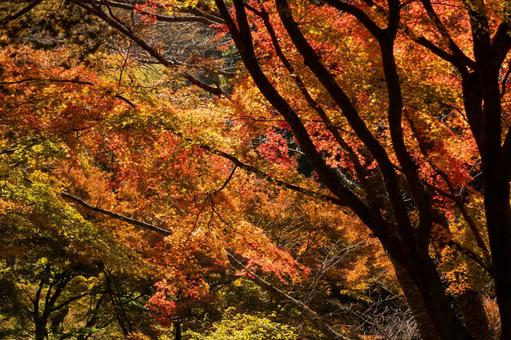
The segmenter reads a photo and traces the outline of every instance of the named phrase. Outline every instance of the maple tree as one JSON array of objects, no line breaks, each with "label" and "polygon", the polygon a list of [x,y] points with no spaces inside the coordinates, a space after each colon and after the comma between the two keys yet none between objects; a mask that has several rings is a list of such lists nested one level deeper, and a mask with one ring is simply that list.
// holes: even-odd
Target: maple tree
[{"label": "maple tree", "polygon": [[[505,88],[506,83],[501,83],[502,65],[510,48],[508,4],[497,2],[488,5],[478,1],[435,6],[428,1],[405,3],[398,1],[348,3],[330,0],[323,7],[297,1],[291,5],[286,1],[250,3],[235,0],[231,9],[222,0],[216,2],[253,83],[271,105],[284,119],[319,180],[363,221],[379,239],[393,260],[403,289],[416,315],[424,338],[466,339],[471,337],[468,319],[463,323],[458,319],[430,254],[430,249],[437,228],[449,232],[449,219],[439,196],[446,191],[463,211],[466,197],[458,198],[456,191],[469,186],[468,168],[480,157],[483,182],[483,203],[493,265],[491,271],[494,276],[502,326],[502,338],[510,337],[504,321],[509,310],[507,257],[506,251],[509,247],[509,181],[505,174],[508,144],[504,129],[508,127],[502,109],[501,86]],[[430,104],[458,107],[460,102],[467,121],[448,122],[462,127],[461,132],[450,126],[452,135],[465,139],[464,151],[454,155],[435,131],[421,131],[419,124],[435,125],[435,107]],[[273,63],[269,62],[272,73],[265,72],[267,65],[260,57],[273,50],[277,61],[301,95],[303,102],[298,104],[295,96],[290,95],[289,84],[282,85]],[[346,56],[357,53],[359,43],[372,58],[361,64],[369,68],[370,85],[358,77],[350,79],[350,68],[360,73],[360,59],[356,65]],[[343,170],[343,164],[333,164],[324,155],[325,149],[333,156],[342,159],[343,153],[333,151],[333,145],[342,149],[353,170],[348,175],[356,180],[356,190],[338,170]],[[327,149],[317,141],[317,125],[308,124],[303,105],[307,106],[330,134]],[[442,64],[425,67],[411,51],[420,55],[429,63],[432,58],[445,60]],[[415,78],[405,63],[412,59],[423,80]],[[485,253],[486,247],[477,227],[473,227],[474,236]],[[417,82],[429,90],[423,97],[415,89]],[[463,25],[452,30],[446,23],[455,19]],[[454,93],[441,89],[445,86],[458,88]],[[440,179],[448,189],[435,188]],[[378,179],[369,185],[363,183],[371,177]],[[451,6],[466,12],[452,12]],[[295,21],[307,13],[307,20]],[[329,113],[322,105],[335,110]],[[420,24],[413,26],[414,20],[421,20]]]},{"label": "maple tree", "polygon": [[[184,118],[175,113],[171,103],[156,105],[150,90],[132,83],[142,74],[117,56],[100,53],[89,57],[87,67],[65,46],[48,52],[14,44],[2,51],[2,169],[2,210],[0,217],[5,235],[5,280],[14,300],[3,311],[10,313],[15,304],[24,304],[31,317],[15,314],[10,323],[32,322],[37,339],[60,335],[86,337],[101,331],[128,336],[147,326],[144,318],[133,319],[132,312],[149,313],[165,326],[193,316],[194,310],[209,302],[211,281],[225,270],[226,260],[223,248],[232,248],[252,259],[252,264],[288,278],[295,277],[295,262],[284,252],[275,248],[266,236],[250,224],[237,232],[223,217],[226,209],[231,209],[229,202],[221,203],[225,178],[232,170],[224,159],[207,157],[202,149],[195,146],[193,141],[176,136],[173,126],[194,131],[200,122],[208,122],[209,109],[185,110]],[[165,239],[119,224],[119,220],[140,227],[165,233]],[[95,283],[87,290],[81,282],[82,291],[74,287],[83,277]],[[97,307],[86,312],[82,300],[90,298]],[[120,78],[113,78],[119,71],[107,68],[117,63],[123,66]],[[88,204],[84,199],[114,209],[117,213]],[[197,96],[192,92],[178,102],[186,109],[186,100]],[[109,313],[117,319],[116,326],[102,318]],[[21,255],[29,245],[35,246],[33,254]],[[43,243],[48,239],[56,242],[47,250]],[[20,294],[28,294],[28,301],[14,299]],[[98,63],[108,57],[113,64]],[[123,74],[130,83],[127,87],[123,82]],[[282,260],[281,267],[270,260]],[[157,93],[156,98],[169,92],[165,91]],[[159,227],[139,220],[149,220]],[[165,79],[151,80],[156,83]]]},{"label": "maple tree", "polygon": [[[199,310],[211,315],[222,289],[214,289],[215,278],[238,282],[226,274],[232,267],[297,310],[329,338],[357,337],[357,330],[336,325],[337,319],[356,321],[340,313],[326,320],[319,314],[333,315],[324,302],[314,303],[312,296],[368,300],[365,294],[382,280],[381,274],[393,267],[398,281],[423,339],[456,339],[487,338],[492,331],[503,339],[511,338],[511,275],[507,269],[510,249],[511,208],[509,200],[510,140],[508,106],[510,4],[506,1],[463,0],[437,4],[429,1],[264,1],[119,1],[93,0],[60,2],[47,0],[16,4],[0,21],[6,28],[2,44],[9,46],[2,54],[2,157],[6,158],[2,218],[10,219],[14,208],[23,207],[19,217],[31,222],[30,234],[40,226],[68,229],[59,215],[79,220],[93,214],[83,227],[114,233],[110,242],[136,254],[153,270],[154,292],[145,305],[164,326],[174,325],[177,339],[181,325]],[[266,323],[265,317],[251,319],[241,312],[216,325],[211,337],[239,318]],[[60,4],[70,16],[47,16]],[[40,267],[47,255],[36,254],[29,261]],[[41,221],[34,212],[51,211],[50,221]],[[339,262],[344,249],[350,249],[350,263]],[[102,266],[109,261],[108,250],[98,255]],[[97,27],[111,27],[110,32],[97,37]],[[364,244],[363,250],[352,251],[349,244]],[[41,339],[49,331],[36,323]],[[125,336],[136,331],[119,324]],[[310,291],[300,289],[296,282],[313,287]],[[102,277],[97,269],[91,273],[75,273]],[[74,241],[66,230],[63,242]],[[347,286],[362,293],[346,294]],[[81,243],[71,249],[89,249]],[[374,326],[370,332],[385,332]]]}]

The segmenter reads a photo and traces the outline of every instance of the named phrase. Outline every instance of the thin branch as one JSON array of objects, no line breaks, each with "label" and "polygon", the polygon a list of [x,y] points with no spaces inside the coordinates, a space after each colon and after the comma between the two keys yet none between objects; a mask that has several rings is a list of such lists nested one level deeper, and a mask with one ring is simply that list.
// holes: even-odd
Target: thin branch
[{"label": "thin branch", "polygon": [[64,307],[72,302],[77,300],[89,294],[88,293],[88,292],[81,294],[68,299],[63,302],[52,308],[51,308],[50,312],[53,312]]},{"label": "thin branch", "polygon": [[[160,53],[156,49],[152,47],[128,28],[111,17],[104,12],[95,5],[93,0],[86,0],[80,1],[76,0],[72,0],[73,3],[93,14],[102,20],[107,24],[135,42],[139,47],[143,49],[164,66],[170,68],[181,64],[176,61],[172,61],[167,59]],[[183,72],[182,75],[186,79],[192,84],[216,96],[227,96],[228,94],[218,87],[210,85],[198,79],[188,72]],[[90,4],[92,6],[87,6],[86,4]]]},{"label": "thin branch", "polygon": [[366,27],[366,28],[375,38],[380,39],[383,35],[384,31],[363,11],[359,8],[354,5],[349,4],[346,0],[325,0],[329,5],[341,11],[348,13],[353,16]]},{"label": "thin branch", "polygon": [[434,9],[432,4],[430,0],[421,0],[421,2],[428,15],[443,38],[447,41],[449,48],[453,54],[458,60],[462,64],[466,65],[473,69],[476,67],[474,61],[467,56],[459,47],[453,39],[450,34],[448,30]]},{"label": "thin branch", "polygon": [[[399,26],[399,29],[414,42],[424,47],[442,59],[452,64],[460,73],[465,74],[467,73],[466,66],[470,67],[471,69],[475,69],[475,63],[469,58],[458,58],[458,55],[454,55],[446,51],[424,36],[420,36],[415,34],[412,29],[405,24],[401,23]],[[388,15],[386,9],[372,1],[365,1],[368,5],[376,10],[376,12],[382,16],[387,17]]]},{"label": "thin branch", "polygon": [[504,97],[507,89],[507,83],[509,78],[511,74],[511,62],[509,62],[508,65],[508,69],[502,81],[501,90],[501,99]]},{"label": "thin branch", "polygon": [[4,18],[0,20],[0,25],[4,25],[10,22],[19,18],[27,13],[37,6],[43,1],[41,0],[36,0],[31,3],[16,13],[12,15],[7,16]]},{"label": "thin branch", "polygon": [[336,339],[347,340],[349,339],[335,330],[328,324],[313,310],[303,302],[296,299],[258,275],[246,266],[232,253],[227,250],[228,257],[234,265],[241,268],[249,273],[251,279],[260,286],[264,288],[290,303],[295,307],[320,330],[331,339]]},{"label": "thin branch", "polygon": [[243,162],[236,157],[223,151],[216,149],[204,144],[197,145],[207,151],[211,153],[229,160],[233,163],[238,167],[246,171],[253,173],[269,182],[277,185],[284,188],[298,192],[302,194],[334,204],[340,206],[344,206],[347,204],[345,202],[337,198],[307,189],[281,180],[274,177],[252,165]]},{"label": "thin branch", "polygon": [[13,85],[25,83],[30,82],[39,82],[46,83],[44,82],[57,83],[72,83],[82,85],[93,85],[94,83],[87,81],[82,81],[78,79],[70,79],[42,78],[26,78],[24,79],[12,81],[2,81],[1,80],[0,85]]},{"label": "thin branch", "polygon": [[[201,23],[207,25],[218,24],[223,22],[221,20],[219,23],[218,19],[214,20],[212,16],[199,15],[197,16],[168,16],[143,10],[137,13],[141,15],[145,15],[153,17],[157,20],[163,22],[177,23],[188,22],[192,22]],[[104,0],[92,0],[98,5],[105,5],[111,7],[118,8],[130,11],[134,11],[136,6],[130,4],[116,1]],[[197,11],[196,14],[201,13]]]},{"label": "thin branch", "polygon": [[253,173],[271,183],[287,189],[295,191],[305,195],[311,197],[341,206],[346,206],[346,202],[338,198],[295,185],[276,178],[252,165],[246,163],[235,156],[206,144],[201,143],[188,137],[184,136],[181,132],[177,131],[163,122],[162,122],[168,130],[177,136],[195,145],[212,154],[219,156],[228,160],[238,167],[248,172]]},{"label": "thin branch", "polygon": [[133,108],[136,108],[136,105],[130,100],[123,96],[119,94],[118,93],[115,97],[118,99],[122,100],[123,101]]},{"label": "thin branch", "polygon": [[218,24],[222,24],[224,23],[223,19],[219,16],[215,14],[204,11],[197,7],[193,7],[195,8],[188,9],[184,9],[183,12],[187,12],[195,15],[204,17]]},{"label": "thin branch", "polygon": [[166,235],[170,235],[172,232],[166,229],[161,228],[152,224],[141,221],[104,209],[92,205],[82,199],[67,192],[64,191],[59,194],[64,198],[70,200],[92,211],[109,216],[116,219],[123,221],[130,224],[150,230]]},{"label": "thin branch", "polygon": [[236,164],[231,171],[228,177],[224,182],[223,185],[212,193],[213,195],[218,193],[224,189],[228,184],[233,177],[236,170],[238,166]]}]

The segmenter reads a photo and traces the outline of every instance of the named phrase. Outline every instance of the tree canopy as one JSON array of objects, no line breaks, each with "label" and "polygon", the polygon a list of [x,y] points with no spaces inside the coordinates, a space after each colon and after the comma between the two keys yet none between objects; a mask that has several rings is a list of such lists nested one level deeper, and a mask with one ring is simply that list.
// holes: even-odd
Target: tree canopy
[{"label": "tree canopy", "polygon": [[2,338],[257,339],[511,339],[511,199],[511,105],[508,80],[511,73],[511,2],[500,0],[405,1],[395,0],[192,0],[4,0],[0,5],[0,281],[0,334]]}]

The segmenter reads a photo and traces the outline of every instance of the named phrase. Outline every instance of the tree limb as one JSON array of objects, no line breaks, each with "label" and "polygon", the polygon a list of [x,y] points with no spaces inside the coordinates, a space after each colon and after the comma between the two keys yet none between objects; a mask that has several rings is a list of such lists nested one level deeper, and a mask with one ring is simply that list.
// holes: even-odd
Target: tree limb
[{"label": "tree limb", "polygon": [[0,20],[0,25],[4,25],[10,22],[19,18],[27,13],[37,6],[43,1],[41,0],[35,0],[21,10],[16,13],[12,15],[7,16],[4,18]]},{"label": "tree limb", "polygon": [[[70,0],[75,4],[93,14],[104,21],[107,24],[135,42],[140,47],[161,63],[164,67],[171,67],[179,65],[180,63],[166,59],[164,56],[129,29],[108,15],[95,5],[95,0]],[[229,95],[220,88],[210,85],[198,79],[188,72],[183,72],[182,74],[184,78],[194,85],[216,96]],[[90,6],[85,5],[90,3]]]},{"label": "tree limb", "polygon": [[82,199],[67,192],[65,190],[59,194],[64,198],[79,204],[83,207],[95,212],[123,221],[130,224],[160,233],[166,235],[171,235],[171,231],[156,226],[152,224],[141,221],[104,209],[92,205]]},{"label": "tree limb", "polygon": [[[201,23],[207,25],[217,24],[222,23],[222,21],[214,20],[210,17],[207,17],[203,15],[199,16],[169,16],[143,10],[137,13],[153,17],[157,20],[163,22],[177,23],[182,22],[194,22]],[[92,0],[98,5],[103,5],[126,10],[133,11],[135,10],[135,5],[117,1],[105,0]]]},{"label": "tree limb", "polygon": [[328,324],[313,310],[303,302],[293,297],[269,282],[254,272],[242,263],[234,254],[227,250],[228,257],[233,264],[238,267],[241,268],[249,273],[249,278],[257,284],[284,300],[290,303],[302,313],[311,322],[326,335],[327,335],[329,339],[335,339],[348,340],[349,338],[341,334],[335,330]]}]

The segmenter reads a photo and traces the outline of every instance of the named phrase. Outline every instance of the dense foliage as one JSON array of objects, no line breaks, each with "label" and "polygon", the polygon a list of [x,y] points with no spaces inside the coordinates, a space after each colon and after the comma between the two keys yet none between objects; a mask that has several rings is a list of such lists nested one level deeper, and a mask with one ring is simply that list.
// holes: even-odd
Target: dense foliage
[{"label": "dense foliage", "polygon": [[116,339],[511,339],[511,207],[510,202],[511,148],[509,87],[511,36],[511,2],[496,0],[409,1],[389,0],[273,0],[192,0],[8,0],[0,2],[0,337],[10,339]]}]

